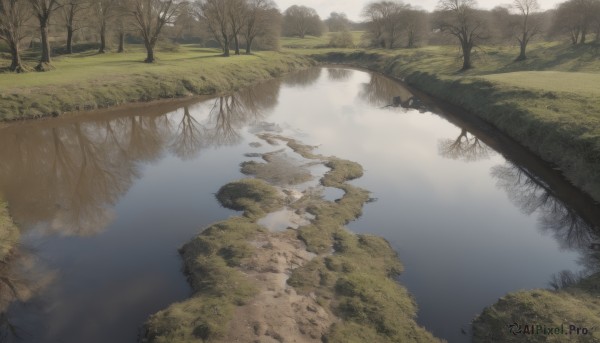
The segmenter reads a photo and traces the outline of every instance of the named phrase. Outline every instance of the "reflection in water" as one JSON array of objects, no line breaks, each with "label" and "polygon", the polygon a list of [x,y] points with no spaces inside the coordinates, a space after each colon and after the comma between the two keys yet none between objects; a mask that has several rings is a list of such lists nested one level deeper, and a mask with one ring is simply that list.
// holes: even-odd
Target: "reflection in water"
[{"label": "reflection in water", "polygon": [[55,272],[40,272],[38,266],[39,260],[33,252],[23,247],[19,247],[12,253],[10,258],[6,261],[0,261],[0,342],[18,341],[18,339],[26,334],[17,326],[12,323],[11,318],[7,312],[11,304],[15,302],[26,302],[35,296],[48,286],[55,277]]},{"label": "reflection in water", "polygon": [[411,98],[414,98],[412,94],[405,88],[400,86],[398,83],[393,80],[378,74],[371,74],[369,82],[362,84],[362,88],[358,95],[368,103],[376,107],[386,107],[391,105],[396,107],[401,106],[407,108]]},{"label": "reflection in water", "polygon": [[33,227],[38,224],[44,224],[50,232],[82,236],[93,235],[103,230],[115,218],[112,209],[122,194],[126,192],[140,175],[139,169],[140,163],[155,161],[168,149],[182,159],[188,159],[197,155],[202,149],[234,144],[240,140],[239,130],[246,125],[263,117],[277,102],[279,83],[265,83],[263,87],[257,87],[217,99],[207,118],[201,120],[191,115],[187,107],[180,113],[165,115],[144,115],[114,118],[108,120],[72,121],[67,120],[40,122],[25,129],[5,130],[0,136],[0,160],[11,162],[0,164],[0,188],[11,207],[11,215],[21,227]]},{"label": "reflection in water", "polygon": [[311,68],[299,73],[293,73],[286,76],[283,80],[283,85],[290,86],[307,87],[313,84],[318,80],[321,75],[322,69],[320,68]]},{"label": "reflection in water", "polygon": [[353,73],[353,71],[348,69],[336,68],[329,68],[328,70],[327,68],[328,76],[329,80],[343,82],[349,80]]},{"label": "reflection in water", "polygon": [[493,166],[492,175],[498,180],[497,185],[506,190],[511,201],[527,214],[539,213],[539,226],[542,231],[551,233],[563,249],[577,250],[580,255],[577,263],[582,266],[583,270],[576,272],[564,270],[551,276],[549,284],[553,289],[561,289],[578,283],[586,277],[600,271],[600,252],[592,245],[600,240],[598,222],[596,217],[584,219],[584,217],[555,196],[552,190],[541,180],[524,168],[507,161],[504,165]]},{"label": "reflection in water", "polygon": [[511,201],[525,213],[530,214],[537,212],[539,216],[539,226],[543,231],[552,233],[555,238],[563,248],[589,250],[590,244],[598,239],[598,229],[594,224],[590,223],[554,195],[552,191],[540,180],[525,169],[507,161],[504,165],[499,165],[492,168],[492,175],[498,180],[497,185],[506,191]]},{"label": "reflection in water", "polygon": [[456,160],[461,160],[467,162],[471,162],[489,158],[494,151],[491,149],[476,136],[471,134],[465,129],[461,129],[459,136],[455,139],[443,139],[438,142],[438,148],[440,155],[444,156],[444,157]]}]

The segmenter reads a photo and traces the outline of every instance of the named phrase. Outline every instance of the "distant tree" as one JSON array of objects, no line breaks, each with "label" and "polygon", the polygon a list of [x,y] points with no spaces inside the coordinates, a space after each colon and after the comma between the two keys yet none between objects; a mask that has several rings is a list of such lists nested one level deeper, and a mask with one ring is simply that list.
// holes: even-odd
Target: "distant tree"
[{"label": "distant tree", "polygon": [[0,0],[0,40],[4,40],[8,45],[11,55],[11,63],[9,70],[19,73],[25,71],[21,58],[20,41],[24,39],[26,34],[25,27],[25,23],[31,16],[29,4],[22,0]]},{"label": "distant tree", "polygon": [[587,36],[594,28],[595,21],[597,22],[600,9],[599,4],[600,0],[569,0],[562,3],[558,6],[553,26],[554,31],[568,34],[571,40],[572,44],[586,44]]},{"label": "distant tree", "polygon": [[82,15],[86,9],[88,4],[88,0],[65,0],[61,8],[62,10],[62,16],[63,22],[65,26],[67,35],[66,44],[66,54],[72,54],[73,50],[72,46],[74,33],[80,29],[81,29],[81,23]]},{"label": "distant tree", "polygon": [[117,0],[116,9],[116,13],[114,23],[115,29],[117,36],[118,44],[117,53],[123,53],[125,50],[125,39],[127,32],[133,28],[131,22],[132,17],[128,10],[131,6],[130,0]]},{"label": "distant tree", "polygon": [[40,61],[35,70],[44,71],[51,68],[51,52],[49,38],[49,29],[50,19],[52,15],[60,6],[59,0],[28,0],[32,7],[34,15],[39,20],[39,25],[42,49]]},{"label": "distant tree", "polygon": [[350,29],[351,23],[346,14],[337,12],[332,12],[329,17],[329,18],[324,21],[330,33],[331,32],[336,32],[347,31]]},{"label": "distant tree", "polygon": [[385,48],[391,49],[395,48],[400,40],[400,37],[405,28],[408,16],[403,14],[409,14],[405,11],[410,10],[410,6],[401,2],[393,1],[379,1],[367,5],[363,10],[363,15],[367,20],[369,29],[368,31],[373,45]]},{"label": "distant tree", "polygon": [[132,15],[134,19],[134,24],[139,31],[143,39],[145,47],[147,51],[146,63],[152,63],[155,61],[154,48],[164,26],[173,22],[182,7],[184,3],[176,2],[173,0],[131,0],[130,9]]},{"label": "distant tree", "polygon": [[484,38],[485,24],[480,12],[474,8],[477,4],[476,0],[440,0],[438,6],[435,19],[436,25],[441,31],[450,34],[458,39],[460,48],[462,53],[463,63],[462,70],[467,70],[472,68],[472,52],[478,42]]},{"label": "distant tree", "polygon": [[230,56],[230,45],[233,38],[233,32],[231,32],[230,18],[228,15],[228,10],[229,0],[200,0],[196,2],[196,13],[199,20],[205,24],[208,30],[219,44],[223,51],[223,55],[226,57]]},{"label": "distant tree", "polygon": [[278,36],[278,32],[281,24],[281,15],[275,3],[271,0],[248,0],[247,3],[245,26],[242,31],[246,44],[246,53],[250,54],[252,50],[252,45],[256,37],[261,36]]},{"label": "distant tree", "polygon": [[98,53],[105,53],[107,44],[106,37],[108,26],[111,19],[116,15],[116,11],[119,4],[117,0],[95,0],[92,4],[92,9],[94,14],[97,21],[97,27],[100,39],[100,44],[99,48]]},{"label": "distant tree", "polygon": [[247,19],[247,4],[245,0],[220,0],[227,3],[227,14],[229,21],[230,29],[233,39],[235,55],[240,55],[240,51],[239,36],[241,31],[244,27]]},{"label": "distant tree", "polygon": [[303,38],[307,35],[322,36],[322,23],[320,18],[315,9],[303,6],[293,5],[284,12],[283,30],[285,36],[296,36]]},{"label": "distant tree", "polygon": [[520,53],[516,60],[521,61],[526,59],[526,48],[532,37],[540,33],[541,29],[541,23],[538,16],[536,18],[536,13],[540,8],[537,0],[514,0],[513,7],[517,11],[520,18],[518,29],[518,33],[516,37],[520,47]]},{"label": "distant tree", "polygon": [[404,30],[406,34],[406,48],[414,48],[417,44],[423,40],[429,30],[428,15],[426,11],[409,8],[405,8],[401,13],[401,19],[403,23]]}]

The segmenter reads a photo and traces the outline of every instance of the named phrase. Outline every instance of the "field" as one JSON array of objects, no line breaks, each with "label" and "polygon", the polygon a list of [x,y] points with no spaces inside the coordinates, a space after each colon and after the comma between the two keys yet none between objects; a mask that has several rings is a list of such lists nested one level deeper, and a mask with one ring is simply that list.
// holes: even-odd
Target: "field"
[{"label": "field", "polygon": [[[211,94],[229,91],[294,70],[304,68],[314,64],[308,59],[287,53],[277,52],[262,52],[251,55],[233,56],[229,58],[221,57],[219,50],[199,48],[191,45],[178,47],[178,51],[157,52],[158,61],[153,64],[143,63],[145,52],[139,47],[130,47],[128,52],[123,54],[86,52],[56,58],[53,62],[55,69],[44,73],[33,72],[21,74],[0,73],[0,120],[10,120],[59,114],[63,112],[107,107],[129,102],[179,97],[196,94]],[[27,60],[29,66],[35,65],[35,60]],[[0,60],[0,66],[8,62]]]}]

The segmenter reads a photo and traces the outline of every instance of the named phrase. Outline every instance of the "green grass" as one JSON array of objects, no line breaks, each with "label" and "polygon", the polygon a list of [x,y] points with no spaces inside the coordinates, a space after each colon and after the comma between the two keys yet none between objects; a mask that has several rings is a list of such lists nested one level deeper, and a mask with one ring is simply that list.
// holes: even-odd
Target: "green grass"
[{"label": "green grass", "polygon": [[[303,294],[315,293],[319,304],[343,320],[332,326],[322,340],[326,342],[434,342],[439,341],[415,322],[416,304],[405,288],[398,284],[394,278],[403,270],[395,252],[384,239],[367,235],[355,235],[345,229],[344,225],[360,216],[363,205],[369,200],[369,192],[349,184],[348,181],[362,176],[363,168],[355,162],[315,154],[312,147],[282,136],[264,134],[258,136],[265,141],[282,141],[304,158],[322,161],[331,169],[321,180],[321,184],[345,190],[344,196],[334,203],[310,193],[289,206],[299,211],[305,210],[316,217],[309,225],[299,227],[295,235],[306,243],[306,249],[319,255],[303,266],[295,269],[287,283]],[[261,216],[282,206],[281,194],[266,182],[256,179],[245,179],[222,186],[216,196],[225,207],[244,211],[244,217],[235,217],[211,226],[181,249],[188,278],[195,293],[190,299],[173,305],[151,317],[145,325],[142,342],[197,342],[218,341],[224,334],[236,306],[246,303],[254,294],[254,286],[237,267],[245,266],[245,259],[252,256],[255,247],[247,243],[259,232],[267,232],[255,222]]]},{"label": "green grass", "polygon": [[[319,37],[315,36],[306,36],[305,38],[293,37],[282,37],[280,41],[282,48],[287,49],[315,49],[326,48],[330,45],[331,36],[336,33],[328,32]],[[353,42],[355,46],[361,46],[362,42],[363,31],[351,31]]]},{"label": "green grass", "polygon": [[225,333],[235,307],[243,304],[255,294],[257,288],[238,268],[245,258],[249,257],[256,248],[248,243],[257,234],[267,230],[255,223],[257,219],[283,206],[281,195],[275,188],[262,181],[254,179],[244,179],[224,185],[217,194],[217,198],[223,206],[244,212],[244,216],[232,218],[212,225],[181,248],[180,252],[183,258],[187,277],[195,293],[192,297],[182,302],[174,304],[150,317],[144,326],[142,342],[194,342],[211,341],[222,337]]},{"label": "green grass", "polygon": [[7,203],[0,198],[0,263],[5,263],[7,258],[18,242],[19,238],[19,231],[13,222],[8,211]]},{"label": "green grass", "polygon": [[485,75],[482,78],[489,81],[499,83],[503,86],[516,87],[548,92],[571,93],[577,96],[600,96],[600,74],[579,72],[543,71],[524,71],[522,72],[515,72]]},{"label": "green grass", "polygon": [[197,94],[211,94],[230,91],[295,70],[308,67],[314,63],[309,60],[292,54],[276,52],[262,52],[251,55],[234,56],[227,58],[219,56],[219,51],[212,49],[204,49],[189,45],[180,47],[178,52],[157,52],[158,61],[152,65],[143,63],[145,55],[141,49],[134,47],[124,54],[111,53],[99,54],[88,52],[56,58],[53,63],[56,69],[43,73],[33,72],[21,74],[4,73],[0,75],[0,120],[7,120],[55,115],[63,112],[107,107],[129,102],[179,97]]},{"label": "green grass", "polygon": [[[573,286],[568,287],[559,291],[550,291],[541,289],[511,293],[501,298],[493,305],[485,309],[481,315],[476,318],[473,324],[474,342],[515,342],[519,341],[536,342],[565,342],[565,334],[569,329],[569,324],[580,328],[585,327],[590,330],[587,335],[570,335],[568,341],[587,342],[598,342],[600,338],[600,333],[597,329],[600,325],[600,274],[596,274]],[[513,336],[506,326],[515,322],[524,325],[543,325],[549,327],[559,327],[564,326],[564,333],[560,335],[539,335]]]}]

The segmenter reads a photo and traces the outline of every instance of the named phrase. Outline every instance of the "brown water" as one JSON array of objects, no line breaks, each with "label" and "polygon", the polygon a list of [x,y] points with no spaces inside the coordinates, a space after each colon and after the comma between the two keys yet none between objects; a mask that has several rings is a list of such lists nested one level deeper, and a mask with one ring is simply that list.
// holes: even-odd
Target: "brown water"
[{"label": "brown water", "polygon": [[[376,201],[366,206],[363,217],[349,225],[352,230],[383,236],[390,241],[407,269],[400,280],[415,297],[420,308],[418,321],[433,333],[452,342],[468,341],[469,321],[486,306],[508,292],[546,286],[554,273],[564,270],[593,272],[599,265],[587,247],[596,238],[600,207],[567,183],[558,172],[492,130],[455,116],[424,96],[417,100],[409,90],[386,78],[361,71],[335,68],[315,68],[220,98],[137,107],[13,125],[0,130],[0,187],[23,234],[21,261],[9,271],[30,294],[11,304],[6,316],[18,338],[4,325],[5,339],[27,342],[133,342],[147,316],[191,294],[182,272],[177,248],[208,224],[236,213],[220,207],[212,195],[224,184],[241,177],[239,162],[251,159],[243,154],[268,152],[282,148],[265,145],[253,147],[258,132],[273,131],[319,146],[319,152],[357,161],[366,169],[365,176],[354,183],[371,190]],[[276,213],[263,222],[277,230],[285,227],[285,213]],[[334,200],[341,194],[325,189],[325,196]],[[403,106],[391,106],[398,95]]]}]

